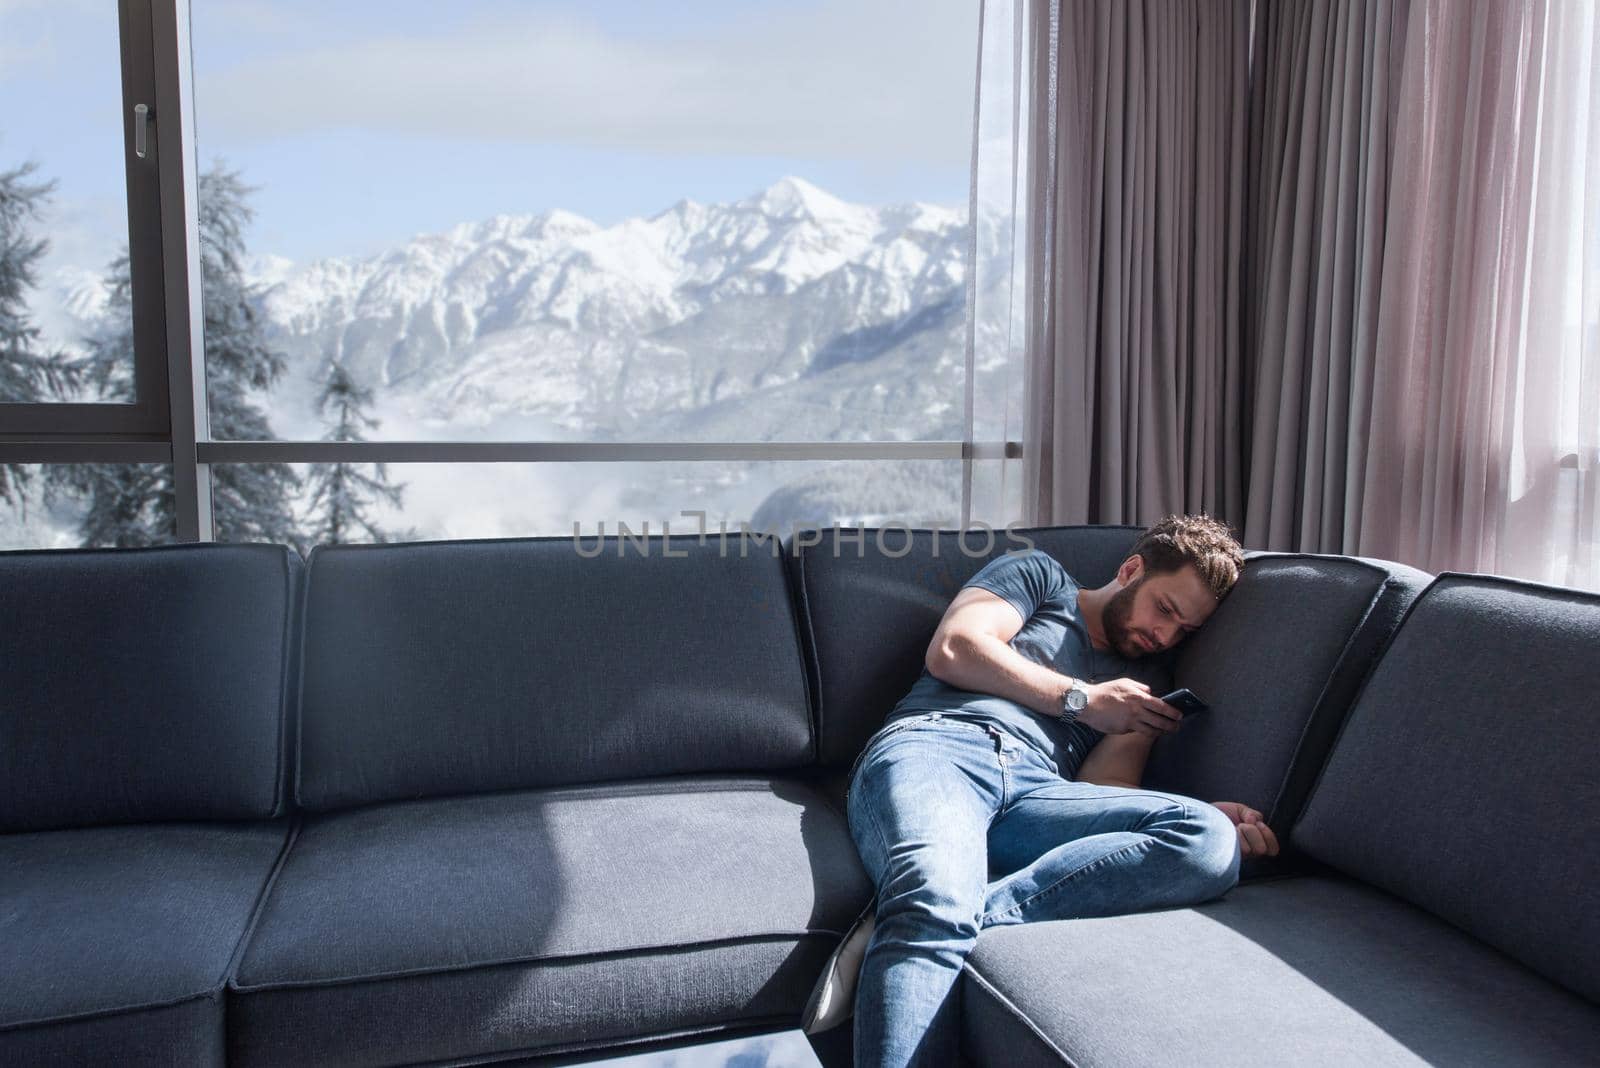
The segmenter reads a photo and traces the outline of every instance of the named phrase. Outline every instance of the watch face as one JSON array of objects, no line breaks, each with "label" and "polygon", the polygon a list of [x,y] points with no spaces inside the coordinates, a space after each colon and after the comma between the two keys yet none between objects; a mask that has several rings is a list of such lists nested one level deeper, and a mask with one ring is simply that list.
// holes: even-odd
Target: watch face
[{"label": "watch face", "polygon": [[1066,704],[1069,709],[1076,712],[1083,710],[1087,702],[1087,696],[1083,689],[1075,686],[1066,696]]}]

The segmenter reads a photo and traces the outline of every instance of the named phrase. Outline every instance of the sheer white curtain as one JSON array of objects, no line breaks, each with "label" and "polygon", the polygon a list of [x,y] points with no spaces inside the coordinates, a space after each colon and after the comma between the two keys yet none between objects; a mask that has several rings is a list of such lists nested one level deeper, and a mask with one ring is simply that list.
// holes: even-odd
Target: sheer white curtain
[{"label": "sheer white curtain", "polygon": [[1525,279],[1526,307],[1514,357],[1518,372],[1511,395],[1511,433],[1507,504],[1496,538],[1492,569],[1551,582],[1600,590],[1600,331],[1600,82],[1593,65],[1600,57],[1600,21],[1593,0],[1561,0],[1549,12],[1540,84],[1530,248]]},{"label": "sheer white curtain", "polygon": [[1412,7],[1398,121],[1375,360],[1372,437],[1361,498],[1359,552],[1410,562],[1426,569],[1492,572],[1583,587],[1600,587],[1596,539],[1596,451],[1600,444],[1600,354],[1597,350],[1597,199],[1600,189],[1596,155],[1595,5],[1588,0],[1425,0]]},{"label": "sheer white curtain", "polygon": [[[968,278],[969,332],[967,351],[967,441],[995,446],[1022,438],[1026,314],[1029,147],[1027,137],[1031,94],[1027,84],[1030,31],[1026,0],[984,0],[981,6],[981,33],[974,135],[970,210],[973,232]],[[971,478],[964,487],[964,510],[971,523],[983,522],[998,528],[1021,520],[1023,504],[1021,459],[1005,456],[1002,448],[981,454],[967,467]]]}]

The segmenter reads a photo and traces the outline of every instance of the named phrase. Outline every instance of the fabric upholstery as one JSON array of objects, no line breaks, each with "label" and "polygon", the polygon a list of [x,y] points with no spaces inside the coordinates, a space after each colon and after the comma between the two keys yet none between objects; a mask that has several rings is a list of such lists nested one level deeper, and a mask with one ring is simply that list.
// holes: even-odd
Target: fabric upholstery
[{"label": "fabric upholstery", "polygon": [[962,986],[965,1042],[979,1065],[1187,1068],[1296,1064],[1401,1065],[1592,1065],[1600,1010],[1494,950],[1400,900],[1351,880],[1335,876],[1294,878],[1237,887],[1218,901],[1187,909],[992,929],[983,933],[967,964]]},{"label": "fabric upholstery", "polygon": [[707,771],[777,770],[801,765],[812,753],[808,699],[798,637],[775,540],[764,547],[749,539],[687,537],[653,538],[644,548],[610,538],[596,557],[583,559],[571,537],[314,549],[309,562],[298,801],[312,811],[396,799]]},{"label": "fabric upholstery", "polygon": [[1155,743],[1143,782],[1148,786],[1209,800],[1237,800],[1260,809],[1280,834],[1287,830],[1304,789],[1291,789],[1290,767],[1319,770],[1338,726],[1372,665],[1375,652],[1391,635],[1401,613],[1428,581],[1426,574],[1398,565],[1385,566],[1348,557],[1251,553],[1239,581],[1204,626],[1179,648],[1174,679],[1210,704],[1211,710],[1187,720],[1180,731]]},{"label": "fabric upholstery", "polygon": [[462,970],[416,973],[342,984],[276,988],[229,997],[228,1062],[229,1066],[456,1064],[467,1058],[532,1050],[544,1055],[609,1048],[636,1038],[693,1031],[714,1038],[717,1031],[753,1025],[792,1029],[837,937],[814,935],[741,939],[683,947],[542,961],[516,961]]},{"label": "fabric upholstery", "polygon": [[221,1068],[226,1063],[224,1011],[221,995],[194,997],[174,1004],[0,1030],[0,1064],[24,1066],[45,1065],[110,1065],[155,1068],[214,1066]]},{"label": "fabric upholstery", "polygon": [[1080,584],[1095,587],[1111,580],[1142,528],[1099,526],[995,531],[991,540],[980,531],[940,532],[866,531],[864,537],[834,530],[799,532],[786,551],[799,604],[818,709],[819,757],[823,764],[848,767],[897,701],[910,689],[922,670],[928,642],[959,587],[990,560],[1010,550],[1038,547],[1060,561]]},{"label": "fabric upholstery", "polygon": [[222,987],[289,833],[287,820],[261,823],[170,823],[0,835],[0,1063],[220,1063],[223,1027]]},{"label": "fabric upholstery", "polygon": [[229,1049],[243,1063],[366,1063],[561,1045],[582,1037],[609,1041],[683,1026],[734,1023],[763,1014],[796,1017],[826,955],[872,895],[841,814],[810,787],[785,779],[736,776],[666,779],[391,803],[308,818],[299,832],[236,974]]},{"label": "fabric upholstery", "polygon": [[1294,834],[1300,847],[1319,859],[1414,902],[1593,1000],[1600,998],[1600,856],[1582,833],[1600,804],[1600,777],[1594,768],[1600,740],[1595,694],[1600,691],[1600,596],[1493,577],[1444,575],[1418,600],[1354,707]]},{"label": "fabric upholstery", "polygon": [[0,832],[167,820],[272,818],[286,811],[280,787],[286,754],[290,604],[300,558],[283,546],[210,544],[129,550],[49,550],[0,553],[0,796]]}]

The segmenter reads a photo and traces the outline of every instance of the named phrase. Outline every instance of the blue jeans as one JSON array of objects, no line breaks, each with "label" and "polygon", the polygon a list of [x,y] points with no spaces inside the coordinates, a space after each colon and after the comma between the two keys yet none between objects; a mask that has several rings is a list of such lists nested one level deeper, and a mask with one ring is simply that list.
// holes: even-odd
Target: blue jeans
[{"label": "blue jeans", "polygon": [[1064,780],[1044,757],[1006,731],[935,712],[894,721],[875,737],[852,771],[848,800],[849,829],[876,890],[877,923],[857,983],[854,1060],[858,1067],[955,1064],[959,1042],[958,975],[982,928],[1033,921],[1112,915],[1152,908],[1185,906],[1222,895],[1237,882],[1240,859],[1236,830],[1225,814],[1210,804],[1172,794]]}]

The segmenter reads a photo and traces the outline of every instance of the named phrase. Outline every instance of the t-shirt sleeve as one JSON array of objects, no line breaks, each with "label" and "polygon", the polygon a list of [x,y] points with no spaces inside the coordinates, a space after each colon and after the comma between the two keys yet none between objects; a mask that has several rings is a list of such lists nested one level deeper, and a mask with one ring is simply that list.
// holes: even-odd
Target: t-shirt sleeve
[{"label": "t-shirt sleeve", "polygon": [[1003,598],[1017,610],[1025,622],[1032,617],[1041,606],[1064,595],[1072,582],[1062,564],[1039,549],[1031,549],[1024,552],[1004,555],[990,562],[962,586],[985,589]]}]

